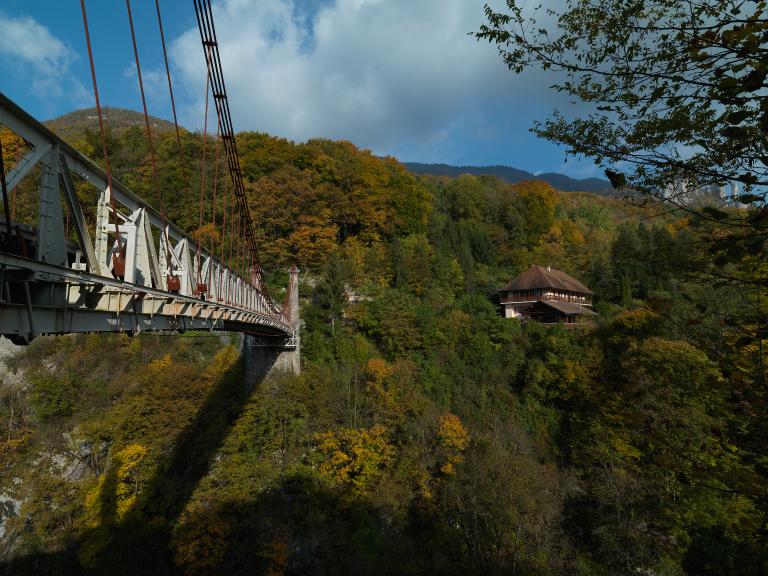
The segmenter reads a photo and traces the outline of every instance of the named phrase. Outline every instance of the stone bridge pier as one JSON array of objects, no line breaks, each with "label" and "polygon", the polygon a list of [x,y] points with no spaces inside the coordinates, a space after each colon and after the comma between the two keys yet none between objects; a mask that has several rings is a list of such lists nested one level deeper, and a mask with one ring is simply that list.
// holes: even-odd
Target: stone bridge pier
[{"label": "stone bridge pier", "polygon": [[244,335],[242,342],[242,354],[245,370],[246,385],[252,386],[268,375],[279,372],[299,374],[301,369],[300,356],[301,348],[299,307],[298,270],[295,264],[290,271],[289,287],[284,312],[289,324],[294,329],[294,336],[290,339],[268,336]]}]

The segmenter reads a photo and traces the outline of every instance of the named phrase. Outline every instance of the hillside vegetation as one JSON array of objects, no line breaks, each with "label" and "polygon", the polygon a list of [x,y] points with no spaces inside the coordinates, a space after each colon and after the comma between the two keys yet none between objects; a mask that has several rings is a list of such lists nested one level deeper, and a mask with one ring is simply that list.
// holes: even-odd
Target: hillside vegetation
[{"label": "hillside vegetation", "polygon": [[[0,500],[5,499],[2,550],[5,570],[13,574],[274,574],[760,575],[767,572],[766,523],[765,395],[761,341],[742,339],[738,322],[744,306],[766,305],[765,297],[693,274],[713,257],[698,240],[717,224],[676,213],[653,218],[654,210],[584,193],[561,193],[537,180],[511,185],[489,176],[415,177],[393,159],[381,159],[346,142],[315,140],[299,145],[259,133],[243,133],[237,140],[264,263],[279,298],[288,264],[301,266],[303,373],[280,376],[252,387],[243,381],[235,337],[94,335],[39,339],[11,360],[0,403]],[[595,291],[599,321],[593,328],[566,330],[500,318],[493,300],[497,289],[533,263],[552,265],[577,277]],[[174,220],[193,230],[198,218],[177,162],[174,135],[158,134],[164,207]],[[145,145],[138,127],[110,136],[117,175],[145,198],[152,199]],[[719,268],[723,274],[752,266],[746,255]],[[200,135],[183,134],[189,155],[201,151]],[[92,133],[77,144],[98,158]],[[203,233],[215,245],[219,231],[209,226]],[[190,173],[192,191],[201,175]]]},{"label": "hillside vegetation", "polygon": [[[66,141],[76,141],[82,137],[84,131],[96,132],[99,128],[97,108],[87,108],[71,112],[45,122],[46,126]],[[133,127],[144,128],[145,122],[143,114],[128,109],[105,106],[102,110],[104,122],[112,131],[120,133],[129,128]],[[160,131],[174,131],[173,123],[150,115],[150,122],[154,129]]]}]

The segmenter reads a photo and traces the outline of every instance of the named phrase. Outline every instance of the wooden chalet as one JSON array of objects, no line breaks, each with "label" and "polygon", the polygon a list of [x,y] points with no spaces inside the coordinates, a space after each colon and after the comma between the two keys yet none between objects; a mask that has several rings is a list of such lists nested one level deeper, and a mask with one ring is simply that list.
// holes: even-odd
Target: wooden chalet
[{"label": "wooden chalet", "polygon": [[574,324],[591,321],[591,318],[597,315],[592,309],[592,292],[578,280],[561,271],[546,267],[535,265],[501,289],[500,303],[504,317],[528,319],[547,324],[561,323],[566,324]]}]

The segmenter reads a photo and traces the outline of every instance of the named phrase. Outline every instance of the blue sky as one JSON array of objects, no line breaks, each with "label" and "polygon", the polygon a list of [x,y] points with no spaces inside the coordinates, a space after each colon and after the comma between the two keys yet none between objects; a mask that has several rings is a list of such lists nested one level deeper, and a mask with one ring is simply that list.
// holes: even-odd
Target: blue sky
[{"label": "blue sky", "polygon": [[[536,71],[518,77],[507,70],[493,47],[476,41],[468,35],[483,23],[483,0],[217,0],[213,6],[235,129],[260,130],[301,142],[311,137],[344,138],[380,154],[391,154],[403,160],[468,165],[504,164],[535,172],[559,171],[575,177],[600,176],[591,162],[564,162],[564,150],[534,137],[528,130],[535,119],[543,119],[555,107],[569,114],[572,106],[548,88],[554,79]],[[38,118],[45,119],[94,104],[80,9],[78,1],[4,0],[0,9],[0,90]],[[102,104],[141,109],[124,0],[86,0]],[[191,0],[160,0],[168,46],[181,123],[192,129],[202,128],[205,69]],[[151,114],[169,119],[170,109],[153,0],[133,0],[132,7]]]}]

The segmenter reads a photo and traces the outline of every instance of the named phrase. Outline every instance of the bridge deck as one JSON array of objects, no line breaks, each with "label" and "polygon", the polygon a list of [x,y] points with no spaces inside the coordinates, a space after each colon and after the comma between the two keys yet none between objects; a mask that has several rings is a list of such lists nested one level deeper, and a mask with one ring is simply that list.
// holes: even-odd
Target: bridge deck
[{"label": "bridge deck", "polygon": [[[290,318],[269,298],[254,267],[241,267],[248,279],[198,243],[119,182],[108,183],[105,172],[0,93],[0,124],[22,138],[29,150],[4,177],[8,189],[16,185],[36,167],[40,167],[39,206],[36,226],[0,223],[0,333],[21,344],[39,335],[91,332],[183,331],[193,329],[237,331],[272,338],[290,347],[296,336],[297,318]],[[100,191],[94,224],[88,225],[81,200],[72,180],[75,174]],[[68,213],[78,241],[67,236],[64,215]]]},{"label": "bridge deck", "polygon": [[[235,307],[219,301],[208,301],[171,293],[71,269],[43,263],[21,257],[0,253],[0,286],[4,287],[0,305],[0,333],[21,344],[32,335],[101,332],[123,332],[134,334],[144,331],[224,330],[285,339],[285,347],[291,347],[292,328],[276,317]],[[41,301],[47,294],[49,301],[43,305]]]}]

